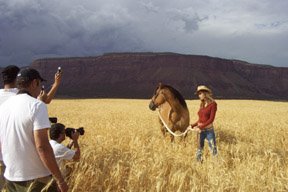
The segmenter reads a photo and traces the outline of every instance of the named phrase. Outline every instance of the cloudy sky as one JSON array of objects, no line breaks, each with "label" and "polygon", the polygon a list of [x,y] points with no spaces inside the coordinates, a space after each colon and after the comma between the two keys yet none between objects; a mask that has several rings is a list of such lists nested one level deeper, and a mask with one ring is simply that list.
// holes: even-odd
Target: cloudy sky
[{"label": "cloudy sky", "polygon": [[5,66],[9,64],[15,64],[20,66],[29,65],[34,59],[46,57],[93,56],[108,52],[139,52],[143,51],[164,52],[173,52],[187,54],[205,55],[230,59],[237,59],[259,64],[265,64],[288,67],[288,0],[282,0],[0,0],[0,66]]}]

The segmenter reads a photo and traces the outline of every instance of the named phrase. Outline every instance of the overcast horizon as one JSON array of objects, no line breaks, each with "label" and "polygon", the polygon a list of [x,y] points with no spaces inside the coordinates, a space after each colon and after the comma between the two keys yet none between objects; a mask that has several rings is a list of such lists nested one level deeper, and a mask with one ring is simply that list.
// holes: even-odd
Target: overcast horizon
[{"label": "overcast horizon", "polygon": [[48,1],[40,0],[0,0],[0,67],[12,64],[20,66],[26,66],[31,64],[33,60],[41,58],[60,57],[78,57],[95,56],[112,52],[170,52],[193,55],[204,55],[228,59],[235,59],[249,62],[249,63],[288,67],[288,1],[282,0],[237,0],[233,1],[227,0],[142,0],[108,0],[104,1],[96,0],[63,0],[59,1],[53,0]]}]

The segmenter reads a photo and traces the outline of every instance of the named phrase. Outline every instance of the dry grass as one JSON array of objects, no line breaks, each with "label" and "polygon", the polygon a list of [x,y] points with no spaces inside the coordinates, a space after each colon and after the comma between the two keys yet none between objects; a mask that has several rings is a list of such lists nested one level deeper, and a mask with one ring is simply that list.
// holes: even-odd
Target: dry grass
[{"label": "dry grass", "polygon": [[[185,144],[178,139],[171,145],[169,137],[163,138],[159,128],[157,113],[148,109],[149,100],[92,99],[90,100],[54,100],[49,106],[49,116],[58,116],[58,121],[68,126],[76,127],[85,126],[86,134],[80,138],[80,144],[82,148],[82,157],[80,162],[68,164],[74,169],[69,180],[70,189],[75,192],[114,191],[194,191],[228,192],[241,191],[288,191],[288,141],[287,137],[288,121],[288,102],[282,102],[227,100],[219,100],[215,126],[219,154],[217,158],[211,157],[206,142],[205,147],[205,158],[202,164],[195,162],[195,153],[196,149],[194,132],[190,132]],[[196,120],[199,101],[187,101],[192,121]]]}]

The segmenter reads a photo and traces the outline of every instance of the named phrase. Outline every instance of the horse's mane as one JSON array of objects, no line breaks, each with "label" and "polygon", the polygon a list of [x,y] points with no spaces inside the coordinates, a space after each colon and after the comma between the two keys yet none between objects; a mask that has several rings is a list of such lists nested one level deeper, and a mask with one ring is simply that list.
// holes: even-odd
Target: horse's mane
[{"label": "horse's mane", "polygon": [[179,101],[182,106],[186,109],[188,108],[185,100],[178,90],[177,90],[174,88],[168,85],[162,85],[162,88],[166,88],[170,90],[170,91]]}]

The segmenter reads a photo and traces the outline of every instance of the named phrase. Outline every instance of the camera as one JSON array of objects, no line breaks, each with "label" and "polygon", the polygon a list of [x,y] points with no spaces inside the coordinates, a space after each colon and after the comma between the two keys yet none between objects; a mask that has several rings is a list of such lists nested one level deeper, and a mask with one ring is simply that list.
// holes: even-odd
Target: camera
[{"label": "camera", "polygon": [[61,73],[62,71],[61,67],[58,67],[58,73]]},{"label": "camera", "polygon": [[57,117],[49,117],[49,121],[52,123],[57,123]]},{"label": "camera", "polygon": [[65,135],[70,138],[72,139],[72,133],[75,133],[76,131],[79,132],[80,135],[84,135],[85,131],[84,132],[84,127],[81,127],[77,129],[75,128],[66,128],[65,131]]}]

